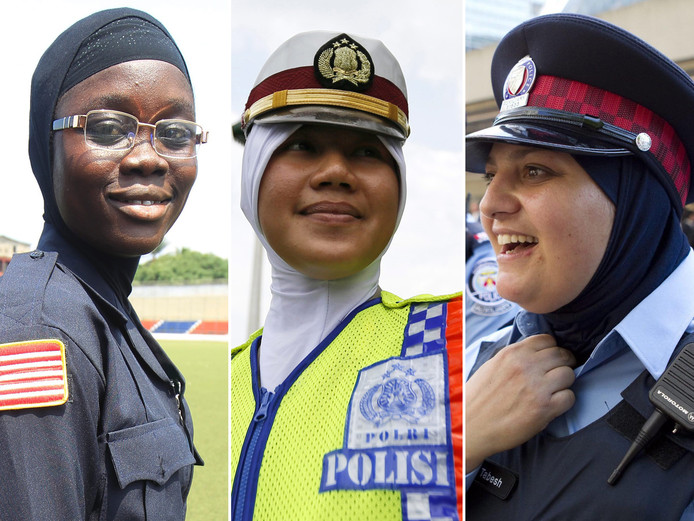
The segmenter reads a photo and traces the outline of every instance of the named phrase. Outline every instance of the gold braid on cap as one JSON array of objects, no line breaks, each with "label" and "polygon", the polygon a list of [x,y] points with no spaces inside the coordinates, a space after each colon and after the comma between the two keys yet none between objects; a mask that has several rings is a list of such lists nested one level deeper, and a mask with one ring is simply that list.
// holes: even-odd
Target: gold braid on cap
[{"label": "gold braid on cap", "polygon": [[386,118],[392,121],[400,127],[407,137],[410,131],[408,120],[404,112],[396,105],[368,95],[342,90],[331,90],[319,88],[311,89],[298,89],[277,91],[258,100],[254,103],[244,112],[243,119],[244,126],[259,115],[267,111],[288,106],[303,105],[319,105],[336,106],[359,110]]}]

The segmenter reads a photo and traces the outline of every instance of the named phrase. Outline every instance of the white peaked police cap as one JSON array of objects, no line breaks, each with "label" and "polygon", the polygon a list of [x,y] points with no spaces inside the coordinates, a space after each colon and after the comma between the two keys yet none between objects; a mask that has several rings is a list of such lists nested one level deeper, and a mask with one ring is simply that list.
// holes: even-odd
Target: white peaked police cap
[{"label": "white peaked police cap", "polygon": [[325,124],[357,129],[398,138],[405,140],[410,133],[406,84],[399,63],[381,41],[342,33],[319,31],[299,33],[285,42],[268,58],[259,75],[249,96],[242,119],[242,126],[247,136],[254,124],[293,123]]}]

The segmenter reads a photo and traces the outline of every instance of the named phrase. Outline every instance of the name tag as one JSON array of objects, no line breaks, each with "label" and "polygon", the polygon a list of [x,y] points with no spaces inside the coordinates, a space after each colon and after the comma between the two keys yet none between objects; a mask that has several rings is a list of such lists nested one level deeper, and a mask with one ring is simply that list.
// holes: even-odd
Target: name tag
[{"label": "name tag", "polygon": [[507,499],[513,490],[518,480],[518,476],[510,470],[506,468],[489,461],[484,461],[474,481],[474,483],[493,495],[503,500]]}]

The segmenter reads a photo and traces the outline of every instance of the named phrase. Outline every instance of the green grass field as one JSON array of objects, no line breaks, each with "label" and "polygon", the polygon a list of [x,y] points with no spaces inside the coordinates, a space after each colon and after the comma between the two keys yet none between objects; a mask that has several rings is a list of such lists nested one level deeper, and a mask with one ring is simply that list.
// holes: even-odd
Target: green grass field
[{"label": "green grass field", "polygon": [[161,340],[161,344],[183,374],[186,380],[186,398],[189,404],[194,422],[194,439],[196,447],[205,462],[204,467],[196,467],[191,492],[188,499],[187,521],[209,521],[226,520],[228,516],[228,385],[227,380],[228,344],[223,342],[178,340]]}]

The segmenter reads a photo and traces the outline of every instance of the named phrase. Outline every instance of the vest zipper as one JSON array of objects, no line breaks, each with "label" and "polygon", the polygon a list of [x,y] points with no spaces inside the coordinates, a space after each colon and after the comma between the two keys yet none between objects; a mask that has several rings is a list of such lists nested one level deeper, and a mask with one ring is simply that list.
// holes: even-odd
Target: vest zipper
[{"label": "vest zipper", "polygon": [[[252,521],[259,470],[259,463],[263,456],[265,448],[265,443],[260,443],[263,447],[262,452],[255,454],[267,416],[271,415],[271,419],[274,423],[274,416],[279,405],[275,405],[274,410],[270,411],[270,406],[279,402],[284,398],[285,390],[289,390],[299,376],[351,321],[359,313],[365,309],[381,302],[381,297],[376,297],[363,303],[349,313],[333,330],[329,335],[325,337],[311,355],[307,356],[272,393],[260,387],[259,404],[245,438],[233,483],[231,498],[231,521]],[[251,365],[252,371],[257,371],[256,354],[251,354]],[[253,387],[258,385],[257,380],[253,377],[252,382]],[[257,338],[253,345],[257,348]],[[252,497],[247,497],[250,491]]]},{"label": "vest zipper", "polygon": [[[267,418],[269,407],[275,395],[275,394],[261,387],[261,397],[260,404],[255,414],[249,430],[250,430],[239,464],[237,474],[235,481],[239,484],[232,493],[232,501],[233,521],[242,521],[245,519],[252,520],[252,508],[255,501],[249,501],[248,492],[252,480],[257,479],[252,473],[255,461],[257,460],[255,452],[257,444],[261,434],[265,419]],[[249,512],[245,512],[248,508]]]}]

